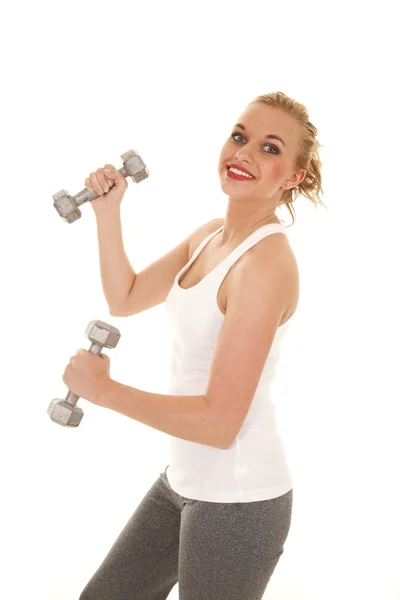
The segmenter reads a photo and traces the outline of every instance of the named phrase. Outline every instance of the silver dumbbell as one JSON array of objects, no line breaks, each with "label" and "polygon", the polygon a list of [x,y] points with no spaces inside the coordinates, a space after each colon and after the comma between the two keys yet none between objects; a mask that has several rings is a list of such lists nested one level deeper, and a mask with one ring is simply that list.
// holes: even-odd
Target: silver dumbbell
[{"label": "silver dumbbell", "polygon": [[[56,398],[52,400],[47,411],[52,421],[67,427],[78,427],[84,414],[81,408],[76,406],[79,396],[69,391],[65,399]],[[99,355],[104,347],[109,348],[115,348],[119,341],[121,335],[118,329],[99,320],[95,320],[88,323],[85,333],[92,343],[89,349],[94,355]]]},{"label": "silver dumbbell", "polygon": [[[68,223],[72,223],[81,217],[81,212],[78,207],[87,202],[99,197],[96,192],[85,188],[74,196],[71,196],[67,190],[62,190],[52,196],[54,202],[54,206],[60,216]],[[123,166],[119,171],[124,177],[130,176],[134,182],[138,183],[145,179],[149,176],[149,171],[141,158],[135,150],[130,150],[121,155]]]}]

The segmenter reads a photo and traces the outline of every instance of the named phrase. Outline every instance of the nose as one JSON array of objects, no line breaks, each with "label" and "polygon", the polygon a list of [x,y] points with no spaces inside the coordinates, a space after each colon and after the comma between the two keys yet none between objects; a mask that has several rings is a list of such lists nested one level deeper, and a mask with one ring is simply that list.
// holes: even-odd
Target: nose
[{"label": "nose", "polygon": [[248,148],[244,147],[240,147],[235,154],[235,158],[239,161],[243,161],[249,163],[247,164],[252,164],[251,154]]}]

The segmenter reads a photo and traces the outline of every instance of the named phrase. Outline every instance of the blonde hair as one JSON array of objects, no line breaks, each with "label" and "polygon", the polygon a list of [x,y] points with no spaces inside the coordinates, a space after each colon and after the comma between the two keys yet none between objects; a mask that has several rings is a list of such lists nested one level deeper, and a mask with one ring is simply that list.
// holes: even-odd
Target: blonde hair
[{"label": "blonde hair", "polygon": [[284,190],[281,200],[278,206],[285,205],[289,211],[293,220],[290,226],[294,224],[295,220],[295,213],[292,205],[298,196],[302,195],[308,198],[315,206],[322,205],[327,208],[322,201],[323,192],[321,170],[322,164],[319,154],[319,148],[323,147],[316,138],[318,134],[318,130],[309,120],[307,109],[304,105],[289,97],[282,92],[278,91],[256,97],[250,104],[258,103],[262,103],[285,111],[293,117],[299,125],[300,129],[300,142],[297,156],[294,162],[294,169],[302,168],[307,170],[305,177],[296,187],[288,190]]}]

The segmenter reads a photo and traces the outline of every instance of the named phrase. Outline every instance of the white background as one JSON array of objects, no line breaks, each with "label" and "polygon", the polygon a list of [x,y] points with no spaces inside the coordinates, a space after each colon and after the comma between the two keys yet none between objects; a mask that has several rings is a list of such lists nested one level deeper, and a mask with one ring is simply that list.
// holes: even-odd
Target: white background
[{"label": "white background", "polygon": [[[2,379],[1,458],[1,596],[10,600],[76,600],[152,483],[168,463],[168,435],[80,399],[85,415],[79,429],[65,429],[51,422],[46,411],[51,400],[67,393],[61,374],[76,350],[90,347],[84,333],[88,321],[99,318],[118,327],[123,335],[117,348],[109,352],[113,379],[153,393],[167,393],[171,341],[164,305],[130,318],[111,317],[101,289],[95,216],[90,206],[82,206],[82,219],[68,226],[53,209],[52,195],[63,188],[74,194],[81,190],[89,173],[107,162],[121,168],[120,155],[132,148],[140,153],[151,175],[137,187],[130,179],[121,209],[125,250],[137,273],[176,245],[202,222],[225,215],[227,196],[221,191],[217,170],[219,152],[241,112],[256,95],[279,90],[305,104],[322,144],[324,202],[329,207],[316,210],[306,197],[295,201],[296,224],[288,230],[301,275],[301,297],[297,314],[285,338],[274,388],[281,426],[295,483],[292,524],[285,548],[265,595],[271,600],[400,599],[399,560],[399,453],[398,317],[399,129],[397,82],[399,48],[395,2],[212,2],[38,2],[9,3],[2,13],[1,64],[1,160],[2,188],[1,251]],[[276,213],[288,226],[292,220],[286,208]],[[178,599],[178,585],[169,596]]]}]

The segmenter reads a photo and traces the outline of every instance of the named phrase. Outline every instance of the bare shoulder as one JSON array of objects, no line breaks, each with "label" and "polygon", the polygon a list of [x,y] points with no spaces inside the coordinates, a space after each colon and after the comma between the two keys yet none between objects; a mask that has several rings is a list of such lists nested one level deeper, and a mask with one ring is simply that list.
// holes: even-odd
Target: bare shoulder
[{"label": "bare shoulder", "polygon": [[[286,234],[279,232],[274,233],[274,234],[267,236],[261,240],[251,248],[248,254],[248,259],[259,258],[268,261],[276,265],[282,272],[296,274],[298,275],[298,264],[293,250],[290,244],[289,238]],[[261,261],[257,261],[261,265]]]},{"label": "bare shoulder", "polygon": [[193,232],[190,238],[189,245],[189,260],[197,247],[201,244],[204,239],[212,233],[224,225],[225,221],[225,218],[217,218],[203,224]]},{"label": "bare shoulder", "polygon": [[[296,296],[299,286],[299,272],[297,260],[287,235],[278,233],[266,237],[254,246],[254,256],[261,259],[257,263],[262,270],[262,265],[266,262],[275,266],[277,271],[286,281],[289,291]],[[249,253],[249,259],[253,258]]]}]

